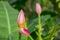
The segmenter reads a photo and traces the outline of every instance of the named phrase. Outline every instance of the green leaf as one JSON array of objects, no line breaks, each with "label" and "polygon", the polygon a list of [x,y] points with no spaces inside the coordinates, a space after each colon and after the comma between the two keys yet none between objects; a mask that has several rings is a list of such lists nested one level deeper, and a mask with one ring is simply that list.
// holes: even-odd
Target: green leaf
[{"label": "green leaf", "polygon": [[49,35],[45,37],[45,40],[53,40],[56,32],[60,29],[60,23],[58,23],[58,24],[51,28]]},{"label": "green leaf", "polygon": [[8,39],[7,38],[9,37],[10,34],[12,36],[13,40],[18,40],[18,32],[17,19],[18,11],[12,8],[7,1],[0,1],[0,39],[6,40],[4,38]]}]

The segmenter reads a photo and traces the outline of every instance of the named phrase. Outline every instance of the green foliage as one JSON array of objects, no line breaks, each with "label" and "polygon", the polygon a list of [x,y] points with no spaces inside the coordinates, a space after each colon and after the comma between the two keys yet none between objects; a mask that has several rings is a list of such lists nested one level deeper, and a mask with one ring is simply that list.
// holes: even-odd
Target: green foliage
[{"label": "green foliage", "polygon": [[[59,31],[60,30],[60,14],[59,13],[60,13],[60,5],[59,4],[60,4],[60,1],[59,0],[34,0],[32,1],[32,0],[16,0],[17,1],[9,0],[9,2],[7,2],[7,0],[6,1],[5,0],[4,1],[1,0],[0,2],[0,40],[10,40],[11,37],[11,40],[20,40],[21,39],[21,40],[32,40],[32,37],[34,40],[37,40],[38,39],[38,36],[39,34],[37,33],[38,31],[37,27],[38,27],[38,17],[37,17],[37,14],[35,13],[35,4],[36,4],[36,2],[38,2],[41,3],[41,7],[42,7],[42,13],[41,13],[40,21],[41,21],[42,30],[44,30],[42,31],[42,35],[41,35],[43,40],[60,40],[60,34],[59,33],[60,31]],[[18,11],[20,11],[21,7],[24,11],[25,12],[25,15],[27,17],[28,21],[27,21],[27,27],[30,32],[30,36],[26,36],[27,35],[21,34],[19,32],[17,23]],[[29,10],[31,9],[32,11]],[[14,9],[14,8],[16,8]],[[17,11],[17,10],[19,10]],[[28,3],[28,4],[27,3]],[[59,32],[58,31],[59,31]]]},{"label": "green foliage", "polygon": [[0,1],[0,39],[5,40],[7,40],[10,34],[12,36],[13,40],[18,40],[18,31],[17,28],[18,30],[17,21],[17,17],[18,11],[14,9],[10,6],[8,2],[4,1],[6,2]]},{"label": "green foliage", "polygon": [[[35,19],[31,20],[30,21],[29,19],[28,28],[30,31],[31,32],[35,31],[37,27],[38,23],[37,21],[38,21],[36,17]],[[46,23],[45,22],[50,19],[50,15],[43,15],[45,16],[41,16],[41,24],[43,27]]]}]

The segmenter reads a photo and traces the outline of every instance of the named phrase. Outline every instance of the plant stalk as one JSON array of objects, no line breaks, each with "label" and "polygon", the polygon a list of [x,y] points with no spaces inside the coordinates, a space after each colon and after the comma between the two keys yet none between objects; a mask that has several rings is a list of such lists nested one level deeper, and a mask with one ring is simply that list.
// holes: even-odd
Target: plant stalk
[{"label": "plant stalk", "polygon": [[38,34],[38,40],[42,40],[41,36],[42,32],[42,30],[40,20],[40,14],[38,14],[38,32],[39,36]]},{"label": "plant stalk", "polygon": [[31,36],[30,34],[29,37],[31,40],[34,40]]}]

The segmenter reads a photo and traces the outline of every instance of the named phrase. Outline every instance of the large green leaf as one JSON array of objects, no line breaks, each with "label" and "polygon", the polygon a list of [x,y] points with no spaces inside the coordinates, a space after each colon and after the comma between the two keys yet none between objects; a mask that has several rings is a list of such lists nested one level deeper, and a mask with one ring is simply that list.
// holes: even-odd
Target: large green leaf
[{"label": "large green leaf", "polygon": [[9,36],[10,34],[12,36],[13,40],[18,40],[18,32],[17,19],[18,11],[14,9],[10,6],[8,2],[4,1],[0,1],[0,39],[3,40],[7,40],[7,39]]}]

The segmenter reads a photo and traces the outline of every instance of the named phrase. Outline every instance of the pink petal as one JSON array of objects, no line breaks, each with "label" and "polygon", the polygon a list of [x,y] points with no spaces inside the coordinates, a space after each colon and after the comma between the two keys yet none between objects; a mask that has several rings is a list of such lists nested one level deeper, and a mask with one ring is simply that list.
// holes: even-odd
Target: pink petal
[{"label": "pink petal", "polygon": [[39,15],[41,12],[41,7],[39,3],[36,3],[36,11]]},{"label": "pink petal", "polygon": [[18,24],[21,24],[25,22],[25,19],[23,10],[22,9],[19,13],[18,18]]},{"label": "pink petal", "polygon": [[29,29],[21,28],[20,29],[20,33],[22,34],[29,35],[31,33],[27,30]]}]

